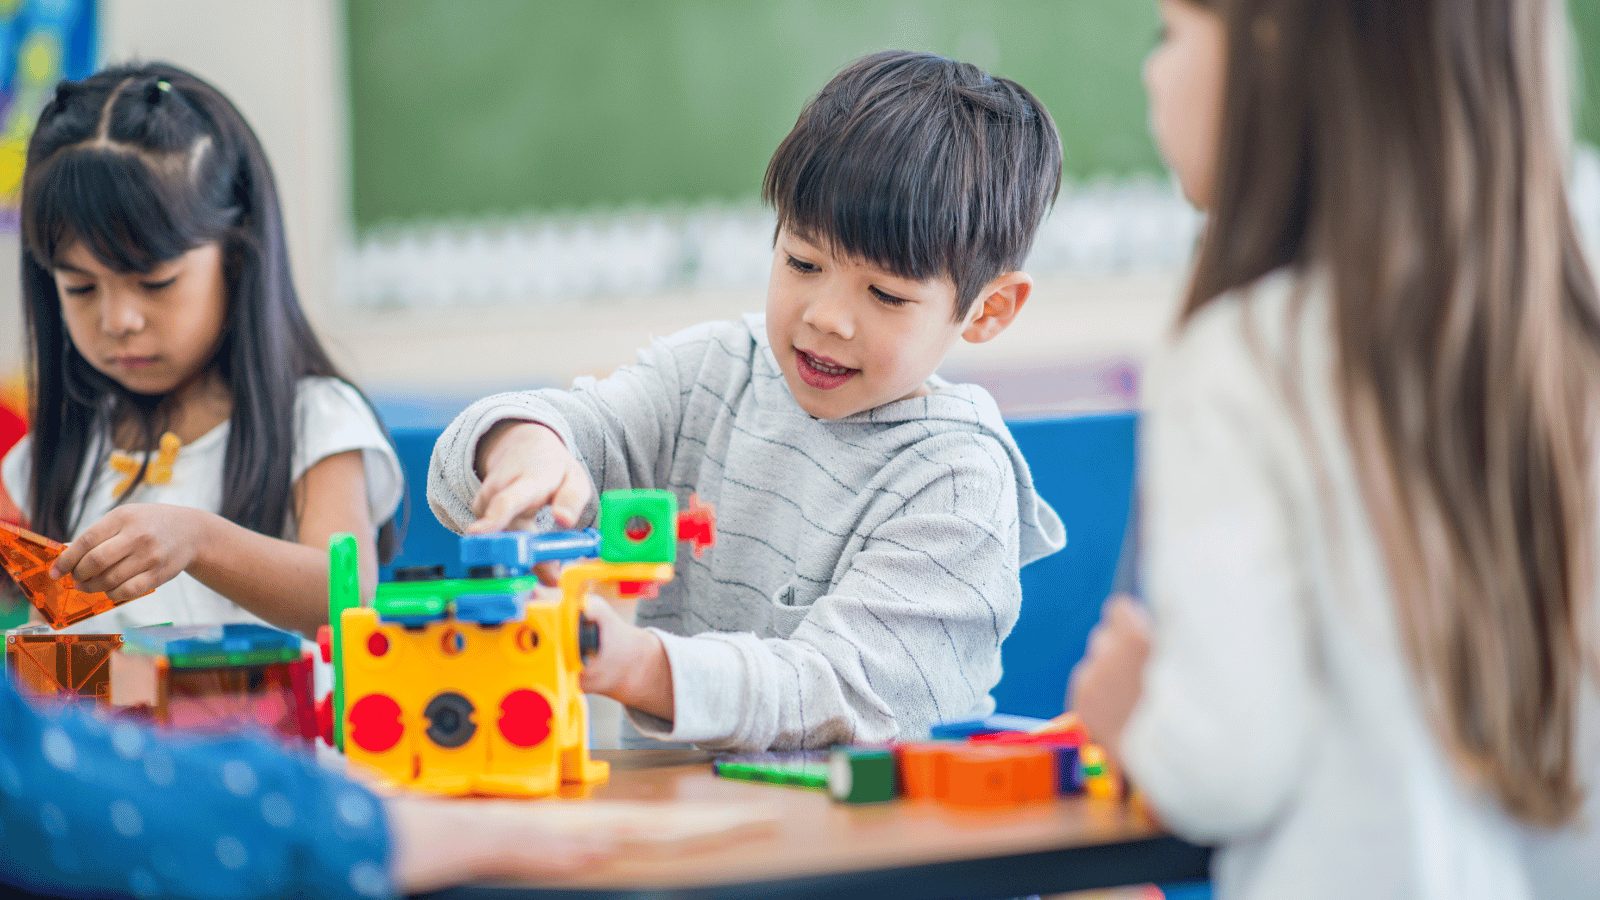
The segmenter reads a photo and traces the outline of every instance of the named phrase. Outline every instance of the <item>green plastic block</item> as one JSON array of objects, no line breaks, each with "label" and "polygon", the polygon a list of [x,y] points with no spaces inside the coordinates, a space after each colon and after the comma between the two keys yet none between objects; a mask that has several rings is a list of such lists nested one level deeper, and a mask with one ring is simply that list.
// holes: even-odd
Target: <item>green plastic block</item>
[{"label": "green plastic block", "polygon": [[599,513],[599,528],[601,535],[601,559],[607,562],[675,563],[676,559],[677,531],[677,500],[670,491],[645,489],[607,491],[601,495]]},{"label": "green plastic block", "polygon": [[361,606],[358,545],[355,536],[349,533],[337,533],[330,538],[329,595],[331,651],[333,670],[333,728],[335,745],[341,752],[344,748],[342,724],[344,720],[345,700],[343,671],[342,616],[344,610]]},{"label": "green plastic block", "polygon": [[829,778],[829,790],[835,800],[853,804],[885,802],[895,799],[897,792],[895,762],[892,751],[886,749],[840,747],[830,753]]}]

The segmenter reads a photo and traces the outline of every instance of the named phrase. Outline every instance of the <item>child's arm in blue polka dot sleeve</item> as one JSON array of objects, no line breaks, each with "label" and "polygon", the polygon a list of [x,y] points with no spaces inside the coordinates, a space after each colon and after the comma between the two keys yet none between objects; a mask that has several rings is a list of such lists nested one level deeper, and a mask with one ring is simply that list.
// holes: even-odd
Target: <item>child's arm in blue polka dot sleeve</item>
[{"label": "child's arm in blue polka dot sleeve", "polygon": [[132,724],[105,721],[74,711],[56,712],[31,708],[0,678],[0,860],[0,882],[49,893],[181,897],[380,897],[392,895],[389,828],[382,805],[366,789],[265,742],[241,738],[199,739],[162,735]]}]

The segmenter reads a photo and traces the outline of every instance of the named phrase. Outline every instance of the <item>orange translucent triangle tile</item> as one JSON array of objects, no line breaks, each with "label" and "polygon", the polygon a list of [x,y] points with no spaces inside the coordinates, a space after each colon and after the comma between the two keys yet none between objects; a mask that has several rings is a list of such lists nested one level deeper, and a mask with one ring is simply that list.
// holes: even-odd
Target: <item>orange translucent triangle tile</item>
[{"label": "orange translucent triangle tile", "polygon": [[118,606],[121,602],[113,600],[104,593],[90,593],[79,590],[70,575],[55,580],[49,576],[49,568],[65,548],[62,544],[15,526],[0,521],[0,564],[52,627],[59,629]]}]

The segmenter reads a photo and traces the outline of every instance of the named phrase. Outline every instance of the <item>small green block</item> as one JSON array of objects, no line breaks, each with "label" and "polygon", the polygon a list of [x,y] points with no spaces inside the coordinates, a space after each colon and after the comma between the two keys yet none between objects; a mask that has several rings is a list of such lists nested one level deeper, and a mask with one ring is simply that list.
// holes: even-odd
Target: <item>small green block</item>
[{"label": "small green block", "polygon": [[[676,561],[677,539],[677,500],[670,491],[640,489],[607,491],[601,495],[599,510],[599,528],[601,535],[601,559],[606,562],[672,563]],[[637,532],[630,537],[630,530]]]},{"label": "small green block", "polygon": [[892,751],[885,749],[839,747],[830,753],[829,778],[830,793],[838,801],[855,804],[891,801],[897,797],[896,768]]}]

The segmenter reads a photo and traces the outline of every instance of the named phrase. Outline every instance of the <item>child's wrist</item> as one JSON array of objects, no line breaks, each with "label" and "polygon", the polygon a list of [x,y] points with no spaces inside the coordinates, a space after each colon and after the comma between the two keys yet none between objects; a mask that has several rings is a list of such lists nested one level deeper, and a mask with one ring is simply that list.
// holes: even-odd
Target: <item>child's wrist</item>
[{"label": "child's wrist", "polygon": [[624,705],[669,721],[673,719],[674,701],[670,662],[662,639],[651,630],[629,625],[632,637],[629,657],[635,662],[626,669],[614,698]]},{"label": "child's wrist", "polygon": [[479,440],[474,453],[474,470],[480,479],[486,477],[494,461],[496,450],[512,435],[533,433],[524,430],[523,426],[534,426],[547,432],[559,442],[560,438],[549,426],[537,421],[525,419],[504,419],[492,426]]}]

